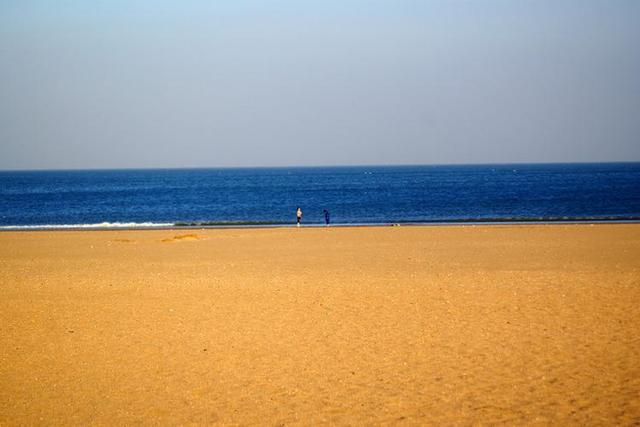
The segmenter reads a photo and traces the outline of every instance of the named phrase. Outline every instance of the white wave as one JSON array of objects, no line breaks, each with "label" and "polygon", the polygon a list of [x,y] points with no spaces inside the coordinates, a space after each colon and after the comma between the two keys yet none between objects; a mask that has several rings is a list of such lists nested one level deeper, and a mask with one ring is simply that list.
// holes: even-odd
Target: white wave
[{"label": "white wave", "polygon": [[0,226],[0,230],[17,230],[40,229],[82,229],[119,228],[135,228],[158,227],[163,227],[174,226],[174,223],[162,223],[144,222],[140,223],[132,222],[102,222],[104,223],[86,224],[55,224],[33,225],[16,225]]}]

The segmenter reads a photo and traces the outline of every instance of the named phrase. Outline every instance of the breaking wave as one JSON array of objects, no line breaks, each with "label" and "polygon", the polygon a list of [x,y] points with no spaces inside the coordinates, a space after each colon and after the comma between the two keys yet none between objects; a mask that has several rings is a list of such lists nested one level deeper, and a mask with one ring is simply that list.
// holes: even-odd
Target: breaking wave
[{"label": "breaking wave", "polygon": [[14,225],[0,226],[0,230],[24,230],[63,229],[94,229],[133,228],[158,228],[174,226],[174,223],[164,223],[144,222],[140,223],[132,222],[101,222],[103,223],[87,224],[55,224],[33,225]]}]

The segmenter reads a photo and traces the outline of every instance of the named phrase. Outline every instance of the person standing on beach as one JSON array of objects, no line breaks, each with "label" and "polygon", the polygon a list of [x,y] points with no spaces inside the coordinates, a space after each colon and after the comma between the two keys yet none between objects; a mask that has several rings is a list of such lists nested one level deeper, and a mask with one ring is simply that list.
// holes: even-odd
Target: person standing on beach
[{"label": "person standing on beach", "polygon": [[323,211],[325,222],[325,226],[329,226],[330,220],[330,214],[328,210],[324,209]]},{"label": "person standing on beach", "polygon": [[298,207],[296,213],[297,222],[297,226],[300,227],[302,216],[302,211],[300,207]]}]

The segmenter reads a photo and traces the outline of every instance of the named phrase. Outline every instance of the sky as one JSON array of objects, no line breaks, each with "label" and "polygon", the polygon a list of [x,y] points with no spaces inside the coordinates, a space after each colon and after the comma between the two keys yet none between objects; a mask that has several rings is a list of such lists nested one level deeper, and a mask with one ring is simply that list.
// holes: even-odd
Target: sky
[{"label": "sky", "polygon": [[279,166],[627,161],[640,161],[640,0],[345,0],[303,1],[286,0],[172,1],[155,0],[65,1],[0,0],[0,169],[36,169]]}]

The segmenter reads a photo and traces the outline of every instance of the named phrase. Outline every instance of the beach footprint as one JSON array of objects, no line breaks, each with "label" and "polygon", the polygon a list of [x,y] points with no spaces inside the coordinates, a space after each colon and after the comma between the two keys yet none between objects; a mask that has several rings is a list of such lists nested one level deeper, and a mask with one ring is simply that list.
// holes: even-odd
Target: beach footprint
[{"label": "beach footprint", "polygon": [[178,235],[168,238],[162,239],[161,241],[166,243],[184,241],[194,241],[201,240],[202,238],[196,234],[184,234],[182,235]]},{"label": "beach footprint", "polygon": [[119,238],[120,239],[115,239],[111,240],[111,242],[118,243],[137,243],[133,240],[129,239]]}]

